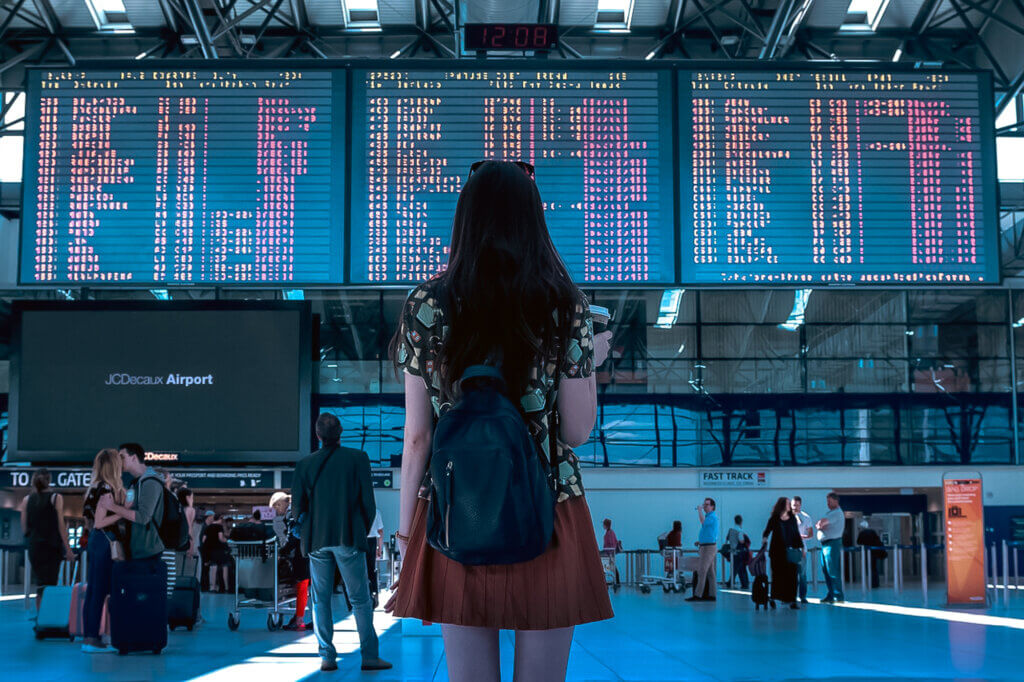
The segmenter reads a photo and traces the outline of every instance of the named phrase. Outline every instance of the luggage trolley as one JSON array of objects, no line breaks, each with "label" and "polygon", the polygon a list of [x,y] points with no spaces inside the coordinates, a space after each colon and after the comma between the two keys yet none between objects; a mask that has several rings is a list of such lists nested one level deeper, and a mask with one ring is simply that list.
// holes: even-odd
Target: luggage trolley
[{"label": "luggage trolley", "polygon": [[643,575],[640,579],[640,591],[645,594],[650,593],[653,586],[660,585],[664,593],[675,592],[682,592],[686,589],[687,583],[686,574],[696,569],[696,552],[682,549],[677,547],[663,549],[661,553],[664,559],[664,573],[660,575]]},{"label": "luggage trolley", "polygon": [[[244,608],[251,609],[270,609],[267,618],[267,628],[271,631],[279,630],[283,623],[282,608],[295,601],[294,587],[288,586],[282,587],[279,582],[278,559],[278,544],[276,536],[264,540],[250,541],[227,540],[230,552],[235,562],[235,598],[233,611],[229,612],[227,621],[230,631],[236,631],[240,625],[240,610]],[[239,589],[243,574],[239,569],[239,562],[248,559],[265,561],[272,561],[273,571],[273,601],[254,599],[239,600]],[[242,588],[257,589],[263,586],[253,585]]]}]

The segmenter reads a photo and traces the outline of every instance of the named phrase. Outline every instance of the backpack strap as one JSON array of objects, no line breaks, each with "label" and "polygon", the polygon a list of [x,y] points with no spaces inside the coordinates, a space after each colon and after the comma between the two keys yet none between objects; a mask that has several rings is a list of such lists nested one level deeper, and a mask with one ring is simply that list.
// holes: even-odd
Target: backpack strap
[{"label": "backpack strap", "polygon": [[462,383],[470,379],[479,378],[488,378],[500,381],[504,386],[505,382],[504,377],[499,367],[483,364],[469,366],[464,372],[460,380],[460,388]]}]

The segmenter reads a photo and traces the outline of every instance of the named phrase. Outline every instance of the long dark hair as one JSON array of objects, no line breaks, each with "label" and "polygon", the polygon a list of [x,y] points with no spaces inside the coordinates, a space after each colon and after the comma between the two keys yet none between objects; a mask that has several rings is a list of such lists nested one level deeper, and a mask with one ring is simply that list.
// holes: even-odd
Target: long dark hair
[{"label": "long dark hair", "polygon": [[782,515],[786,510],[790,500],[786,497],[779,497],[773,508],[771,516],[773,518],[781,518]]},{"label": "long dark hair", "polygon": [[[531,370],[539,359],[557,363],[569,340],[576,302],[583,300],[550,238],[544,216],[543,203],[535,183],[523,170],[511,162],[488,161],[469,177],[459,196],[454,218],[448,267],[435,280],[446,303],[448,338],[439,349],[437,361],[443,394],[454,397],[456,384],[468,366],[500,357],[509,394],[517,399],[526,392]],[[401,325],[391,346],[394,359],[400,341]]]}]

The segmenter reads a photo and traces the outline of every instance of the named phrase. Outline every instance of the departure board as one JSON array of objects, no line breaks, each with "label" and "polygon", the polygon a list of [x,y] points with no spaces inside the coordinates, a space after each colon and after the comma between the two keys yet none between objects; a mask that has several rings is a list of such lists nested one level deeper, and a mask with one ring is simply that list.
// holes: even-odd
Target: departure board
[{"label": "departure board", "polygon": [[504,70],[459,66],[455,68],[353,70],[351,233],[351,281],[358,283],[411,283],[426,280],[446,266],[455,205],[472,163],[484,159],[522,160],[534,164],[549,231],[572,276],[580,283],[672,283],[675,279],[674,177],[670,72],[653,70],[534,69]]},{"label": "departure board", "polygon": [[691,171],[681,174],[682,282],[690,284],[949,284],[996,283],[999,279],[991,86],[987,77],[979,73],[835,71],[706,71],[680,71],[681,160]]},{"label": "departure board", "polygon": [[208,284],[212,285],[341,282],[344,268],[344,213],[342,205],[344,174],[344,71],[296,70],[290,67],[141,69],[135,64],[116,70],[30,70],[28,92],[31,108],[26,134],[20,279],[24,284],[123,285],[127,286]]}]

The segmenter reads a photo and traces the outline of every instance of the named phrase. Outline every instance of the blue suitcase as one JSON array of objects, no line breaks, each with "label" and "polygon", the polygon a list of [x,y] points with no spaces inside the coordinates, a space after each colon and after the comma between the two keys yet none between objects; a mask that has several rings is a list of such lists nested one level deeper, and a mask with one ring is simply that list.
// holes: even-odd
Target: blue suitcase
[{"label": "blue suitcase", "polygon": [[144,561],[114,561],[111,595],[109,599],[110,633],[112,645],[121,655],[134,652],[151,652],[158,655],[166,646],[168,634],[167,577],[164,562]]}]

